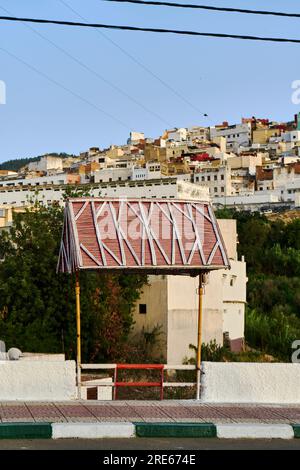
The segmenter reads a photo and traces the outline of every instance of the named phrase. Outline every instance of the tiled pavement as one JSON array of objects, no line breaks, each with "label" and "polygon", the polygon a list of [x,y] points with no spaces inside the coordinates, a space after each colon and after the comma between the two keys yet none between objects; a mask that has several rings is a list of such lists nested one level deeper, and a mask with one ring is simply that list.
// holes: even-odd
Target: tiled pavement
[{"label": "tiled pavement", "polygon": [[50,402],[41,403],[31,402],[0,402],[0,422],[119,422],[191,422],[238,423],[286,423],[292,424],[300,422],[300,405],[280,405],[238,404],[203,404],[192,401],[155,401],[120,401],[110,402],[106,401]]}]

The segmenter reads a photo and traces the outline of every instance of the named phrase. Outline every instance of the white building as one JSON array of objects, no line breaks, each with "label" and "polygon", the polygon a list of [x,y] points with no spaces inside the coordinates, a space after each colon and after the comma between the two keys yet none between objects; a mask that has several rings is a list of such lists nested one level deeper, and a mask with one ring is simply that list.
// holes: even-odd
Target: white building
[{"label": "white building", "polygon": [[[181,364],[184,359],[192,357],[193,353],[188,346],[197,344],[198,298],[197,291],[199,280],[188,276],[149,276],[149,284],[143,287],[143,291],[134,311],[135,326],[132,335],[138,335],[142,330],[150,332],[157,326],[161,326],[160,342],[157,346],[156,354],[169,364]],[[203,302],[203,342],[208,343],[215,340],[219,345],[223,345],[224,338],[229,339],[231,349],[235,351],[241,350],[244,339],[244,321],[246,297],[246,262],[237,260],[237,236],[235,220],[218,220],[231,264],[231,269],[210,272],[208,283],[205,287],[205,292]]]},{"label": "white building", "polygon": [[218,196],[230,195],[232,192],[231,178],[231,174],[226,165],[221,166],[214,166],[203,168],[197,173],[195,173],[194,178],[194,182],[198,185],[208,188],[211,198]]},{"label": "white building", "polygon": [[31,162],[28,165],[28,170],[31,171],[37,171],[46,172],[49,170],[63,170],[63,165],[62,158],[54,156],[47,155],[42,157],[39,161]]},{"label": "white building", "polygon": [[147,162],[145,166],[146,167],[139,167],[137,166],[133,167],[132,172],[131,179],[134,181],[139,180],[139,181],[143,180],[156,179],[161,179],[161,166],[159,162],[155,161],[156,162]]},{"label": "white building", "polygon": [[251,123],[245,123],[243,124],[238,124],[226,127],[210,127],[210,137],[212,141],[216,137],[225,137],[227,142],[227,151],[237,151],[240,146],[248,147],[251,141]]},{"label": "white building", "polygon": [[93,173],[94,183],[103,183],[121,181],[126,181],[131,179],[132,172],[131,168],[127,168],[125,165],[125,168],[116,168],[118,167],[110,168],[104,168],[98,171],[94,171]]},{"label": "white building", "polygon": [[67,184],[68,174],[63,172],[62,172],[47,176],[33,177],[10,179],[0,179],[0,188],[8,187],[29,186],[55,185]]},{"label": "white building", "polygon": [[133,180],[131,181],[141,181],[146,180],[161,179],[161,167],[159,162],[148,162],[143,166],[138,165],[134,165],[134,162],[128,160],[120,161],[116,160],[114,165],[110,165],[105,168],[97,170],[92,173],[94,183],[102,183]]},{"label": "white building", "polygon": [[[140,198],[179,198],[194,199],[208,201],[209,196],[206,188],[182,181],[176,178],[165,178],[160,180],[122,181],[92,184],[90,192],[91,196],[100,197],[117,197]],[[63,197],[68,185],[59,185],[55,186],[51,185],[41,185],[39,186],[23,186],[7,188],[0,188],[0,207],[8,205],[15,207],[20,207],[29,206],[32,199],[36,199],[46,205],[56,203],[64,205]],[[84,188],[83,184],[80,188]]]},{"label": "white building", "polygon": [[284,142],[299,142],[300,140],[300,131],[298,130],[293,130],[295,131],[286,132],[282,134],[282,138]]},{"label": "white building", "polygon": [[143,132],[139,132],[131,131],[130,134],[130,136],[128,140],[128,144],[134,145],[135,143],[139,143],[140,141],[145,139],[145,134]]},{"label": "white building", "polygon": [[187,129],[185,128],[176,128],[174,129],[166,131],[168,132],[168,140],[173,140],[177,142],[186,141],[187,137]]}]

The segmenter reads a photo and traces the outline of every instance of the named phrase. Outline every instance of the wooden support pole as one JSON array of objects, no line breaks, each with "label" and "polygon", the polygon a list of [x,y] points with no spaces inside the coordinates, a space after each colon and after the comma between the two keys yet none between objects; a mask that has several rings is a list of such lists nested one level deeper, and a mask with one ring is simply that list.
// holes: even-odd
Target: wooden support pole
[{"label": "wooden support pole", "polygon": [[80,290],[79,271],[77,270],[75,276],[76,274],[76,283],[75,287],[76,297],[76,319],[77,341],[77,381],[78,395],[78,399],[81,399],[81,320],[80,315],[81,317],[80,302]]},{"label": "wooden support pole", "polygon": [[197,346],[197,355],[196,366],[197,376],[196,381],[197,385],[196,392],[196,399],[199,400],[200,398],[201,376],[201,357],[202,335],[202,324],[203,302],[203,285],[202,274],[200,274],[199,277],[198,300],[198,323]]}]

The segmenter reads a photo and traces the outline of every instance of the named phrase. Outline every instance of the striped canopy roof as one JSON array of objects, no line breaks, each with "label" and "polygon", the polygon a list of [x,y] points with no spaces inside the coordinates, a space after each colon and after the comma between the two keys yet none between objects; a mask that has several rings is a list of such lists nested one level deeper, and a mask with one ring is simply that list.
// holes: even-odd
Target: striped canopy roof
[{"label": "striped canopy roof", "polygon": [[123,270],[135,272],[174,274],[196,274],[203,271],[230,267],[224,243],[217,222],[210,204],[192,200],[154,199],[77,198],[66,201],[62,238],[57,271],[71,273],[79,269]]}]

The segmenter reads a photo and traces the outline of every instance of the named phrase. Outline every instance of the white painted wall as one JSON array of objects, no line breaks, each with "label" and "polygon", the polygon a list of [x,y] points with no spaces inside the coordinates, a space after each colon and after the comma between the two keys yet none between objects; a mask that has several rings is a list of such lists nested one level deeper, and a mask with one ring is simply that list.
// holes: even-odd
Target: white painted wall
[{"label": "white painted wall", "polygon": [[[112,399],[112,391],[113,387],[107,386],[103,386],[99,385],[99,383],[104,382],[111,382],[112,384],[112,378],[110,377],[105,377],[105,378],[93,380],[85,381],[81,387],[81,399],[86,400],[87,400],[87,393],[88,389],[96,387],[97,389],[97,400],[103,400],[107,401],[107,400],[111,401]],[[92,387],[87,387],[89,386],[94,386]]]},{"label": "white painted wall", "polygon": [[[194,278],[187,276],[167,276],[168,302],[168,327],[167,364],[181,364],[184,358],[190,358],[194,356],[194,352],[189,347],[190,344],[197,346],[198,306],[198,296],[197,291],[199,284],[199,277]],[[205,286],[205,294],[203,298],[203,315],[202,324],[203,332],[202,341],[207,344],[212,340],[216,340],[218,344],[223,344],[223,314],[222,291],[214,281],[214,276],[218,274],[216,271],[209,274],[212,278],[207,286]],[[220,284],[220,279],[217,280]]]},{"label": "white painted wall", "polygon": [[75,361],[52,361],[24,361],[0,361],[0,401],[8,401],[12,400],[17,401],[45,401],[74,400],[76,397],[76,382]]},{"label": "white painted wall", "polygon": [[[206,190],[188,182],[183,188],[183,182],[172,177],[171,179],[119,182],[95,185],[91,190],[91,195],[95,197],[117,197],[140,198],[170,198],[207,200],[208,198]],[[46,205],[55,202],[59,202],[63,207],[64,203],[62,198],[67,186],[51,186],[47,187],[39,186],[30,188],[0,188],[0,206],[9,205],[16,207],[26,206],[30,205],[30,199],[37,199]],[[35,189],[39,189],[36,196]]]},{"label": "white painted wall", "polygon": [[173,131],[169,131],[168,134],[168,140],[173,140],[179,142],[186,140],[187,136],[187,129],[183,128],[178,128],[180,129],[174,129]]},{"label": "white painted wall", "polygon": [[124,181],[128,180],[131,176],[131,170],[127,168],[108,168],[104,169],[98,170],[94,172],[94,182],[96,183],[103,182],[105,183],[111,181]]},{"label": "white painted wall", "polygon": [[244,337],[245,323],[245,306],[243,303],[235,302],[224,302],[223,317],[223,333],[228,332],[230,340],[234,340],[239,339]]},{"label": "white painted wall", "polygon": [[52,185],[67,184],[67,177],[68,177],[67,173],[62,172],[55,175],[29,178],[4,179],[0,180],[0,187],[4,187],[23,186],[33,186],[48,185]]},{"label": "white painted wall", "polygon": [[282,133],[282,137],[285,142],[298,142],[300,139],[300,131],[296,130],[289,132]]},{"label": "white painted wall", "polygon": [[41,159],[35,162],[30,162],[28,166],[30,172],[31,171],[46,171],[52,169],[62,170],[63,165],[62,161],[63,162],[62,158],[53,156],[42,156]]},{"label": "white painted wall", "polygon": [[227,140],[227,146],[232,147],[234,144],[246,146],[250,144],[249,143],[251,138],[251,126],[249,122],[244,124],[239,124],[223,128],[210,127],[210,138],[212,139],[219,136],[225,137]]},{"label": "white painted wall", "polygon": [[203,362],[202,388],[201,401],[209,403],[261,403],[294,404],[300,404],[300,364],[284,363],[223,363]]},{"label": "white painted wall", "polygon": [[239,205],[260,204],[266,204],[274,202],[274,203],[279,202],[279,196],[272,191],[266,192],[256,191],[252,194],[246,194],[239,196],[235,196],[219,197],[215,197],[213,201],[215,203],[221,204],[229,206]]}]

